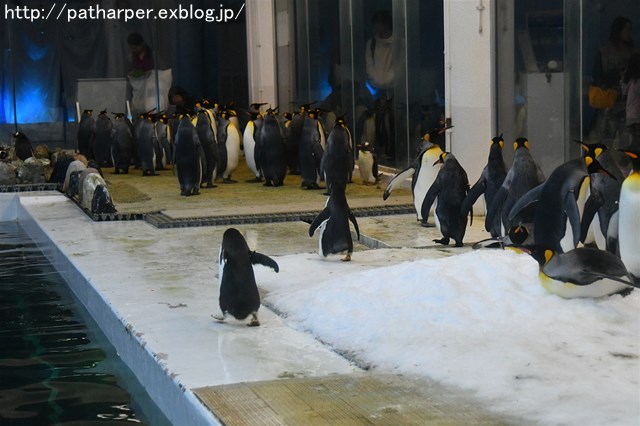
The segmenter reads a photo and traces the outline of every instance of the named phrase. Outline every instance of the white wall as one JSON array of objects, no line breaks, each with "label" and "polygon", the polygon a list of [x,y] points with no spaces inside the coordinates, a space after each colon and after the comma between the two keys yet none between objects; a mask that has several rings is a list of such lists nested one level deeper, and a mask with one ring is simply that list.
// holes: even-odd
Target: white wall
[{"label": "white wall", "polygon": [[274,5],[272,0],[246,0],[246,8],[249,79],[249,102],[265,102],[277,106],[276,73],[275,35],[274,10]]},{"label": "white wall", "polygon": [[[467,172],[471,186],[477,180],[487,160],[494,124],[492,90],[494,78],[493,67],[493,41],[491,25],[492,5],[496,0],[444,0],[445,37],[445,94],[448,105],[446,115],[452,119],[453,129],[449,131],[447,146]],[[477,9],[481,2],[485,9],[480,13]],[[481,23],[483,32],[478,32]]]}]

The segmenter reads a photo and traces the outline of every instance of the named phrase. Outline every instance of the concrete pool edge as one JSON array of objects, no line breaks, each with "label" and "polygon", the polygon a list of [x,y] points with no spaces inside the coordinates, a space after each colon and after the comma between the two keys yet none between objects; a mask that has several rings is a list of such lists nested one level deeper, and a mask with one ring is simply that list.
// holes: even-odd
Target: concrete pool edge
[{"label": "concrete pool edge", "polygon": [[[204,406],[191,390],[182,386],[160,362],[138,335],[135,329],[95,287],[63,250],[54,244],[52,239],[33,217],[29,210],[29,202],[23,203],[23,197],[28,200],[29,194],[0,194],[0,221],[18,221],[27,234],[32,238],[58,272],[65,280],[74,294],[94,319],[113,346],[122,360],[132,371],[149,396],[173,424],[207,424],[216,425],[220,424],[211,411]],[[37,193],[39,197],[61,196],[57,194]]]}]

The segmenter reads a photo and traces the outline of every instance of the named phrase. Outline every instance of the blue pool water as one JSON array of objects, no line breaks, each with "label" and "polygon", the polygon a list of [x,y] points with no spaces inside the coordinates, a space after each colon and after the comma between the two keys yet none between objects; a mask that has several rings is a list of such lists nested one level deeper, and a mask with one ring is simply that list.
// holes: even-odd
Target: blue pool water
[{"label": "blue pool water", "polygon": [[17,222],[1,222],[0,227],[0,425],[88,425],[129,424],[166,425],[168,421],[151,401],[129,370],[118,358],[113,349],[84,309],[76,300],[61,277],[34,243],[28,237]]}]

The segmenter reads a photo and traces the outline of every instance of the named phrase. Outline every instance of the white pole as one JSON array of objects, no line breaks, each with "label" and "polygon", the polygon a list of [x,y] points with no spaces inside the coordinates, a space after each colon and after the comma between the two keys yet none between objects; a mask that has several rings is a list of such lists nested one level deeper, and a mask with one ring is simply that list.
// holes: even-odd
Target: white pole
[{"label": "white pole", "polygon": [[76,102],[77,121],[79,123],[81,119],[80,105],[79,102]]}]

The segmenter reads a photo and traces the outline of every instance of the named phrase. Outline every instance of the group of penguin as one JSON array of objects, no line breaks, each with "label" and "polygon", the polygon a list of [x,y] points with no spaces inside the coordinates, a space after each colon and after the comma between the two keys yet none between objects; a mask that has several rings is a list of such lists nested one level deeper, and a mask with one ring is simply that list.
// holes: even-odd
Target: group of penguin
[{"label": "group of penguin", "polygon": [[418,219],[423,226],[433,226],[428,223],[429,212],[435,206],[434,219],[443,237],[433,241],[447,245],[452,238],[461,247],[467,223],[467,216],[472,215],[474,204],[482,194],[486,209],[485,228],[493,238],[474,247],[509,247],[530,253],[540,264],[540,283],[550,292],[566,298],[581,297],[598,297],[618,293],[625,294],[640,284],[640,240],[637,236],[640,225],[640,153],[632,151],[617,152],[600,143],[589,144],[577,141],[582,147],[584,154],[557,167],[546,180],[543,173],[531,154],[528,140],[522,137],[515,140],[513,146],[515,153],[513,165],[508,171],[503,158],[504,139],[502,135],[492,138],[487,163],[477,181],[470,188],[466,172],[451,153],[445,152],[439,144],[432,142],[433,138],[447,129],[442,127],[425,134],[419,155],[412,164],[393,178],[384,192],[384,200],[406,179],[412,177],[412,191]]}]

